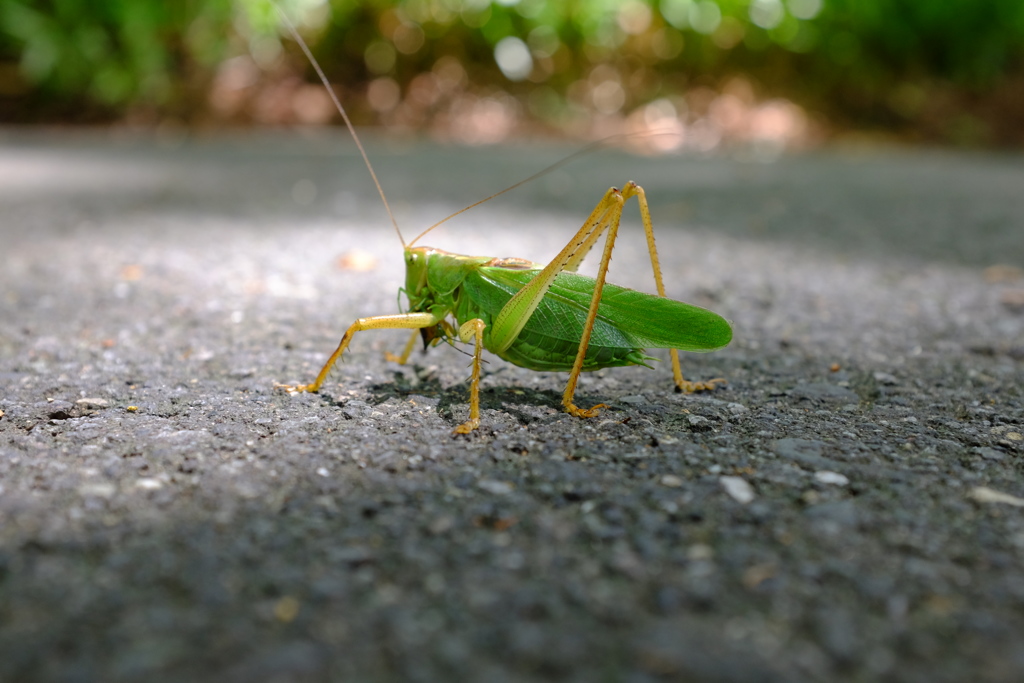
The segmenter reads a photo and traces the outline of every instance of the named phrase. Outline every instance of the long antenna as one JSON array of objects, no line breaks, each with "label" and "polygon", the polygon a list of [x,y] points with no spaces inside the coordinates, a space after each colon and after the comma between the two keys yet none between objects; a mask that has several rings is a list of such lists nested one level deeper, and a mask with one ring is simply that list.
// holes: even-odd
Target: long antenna
[{"label": "long antenna", "polygon": [[366,165],[381,198],[389,217],[404,248],[406,244],[384,192],[366,152],[344,108],[340,102],[324,72],[304,40],[280,5],[273,3],[294,40],[298,43],[305,55],[309,60],[325,87],[348,129]]},{"label": "long antenna", "polygon": [[[410,247],[436,228],[459,215],[493,199],[552,172],[578,158],[610,144],[615,139],[633,137],[638,134],[615,134],[594,142],[520,181],[506,188],[453,213],[430,226],[420,233],[410,242],[406,243],[368,156],[347,114],[320,65],[288,16],[275,0],[271,0],[296,43],[297,42],[315,70],[340,114],[354,141],[374,182],[389,217],[404,248]],[[653,132],[639,135],[659,135],[664,133]]]},{"label": "long antenna", "polygon": [[616,134],[596,141],[522,180],[504,189],[474,203],[450,215],[435,223],[416,236],[408,245],[410,247],[414,245],[428,233],[453,218],[482,204],[556,170],[583,155],[588,154],[602,147],[606,146],[616,139],[628,136],[630,134]]}]

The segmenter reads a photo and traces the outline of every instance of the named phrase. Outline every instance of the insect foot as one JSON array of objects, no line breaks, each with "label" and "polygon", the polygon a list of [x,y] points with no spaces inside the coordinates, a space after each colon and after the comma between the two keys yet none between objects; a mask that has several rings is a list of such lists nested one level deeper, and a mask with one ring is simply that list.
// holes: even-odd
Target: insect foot
[{"label": "insect foot", "polygon": [[716,389],[718,384],[726,384],[727,380],[723,378],[715,378],[710,380],[693,382],[694,381],[683,380],[682,383],[677,385],[676,390],[677,393],[692,393],[704,391],[712,391]]},{"label": "insect foot", "polygon": [[570,404],[565,406],[567,412],[574,416],[582,418],[591,418],[597,416],[602,408],[607,408],[607,404],[598,404],[588,409],[583,409],[573,404]]},{"label": "insect foot", "polygon": [[299,393],[308,392],[315,393],[317,389],[310,385],[303,384],[301,385],[288,385],[275,382],[273,388],[282,390],[290,395],[295,395]]},{"label": "insect foot", "polygon": [[460,434],[469,434],[480,427],[480,420],[478,419],[471,419],[455,428],[452,433],[453,435]]}]

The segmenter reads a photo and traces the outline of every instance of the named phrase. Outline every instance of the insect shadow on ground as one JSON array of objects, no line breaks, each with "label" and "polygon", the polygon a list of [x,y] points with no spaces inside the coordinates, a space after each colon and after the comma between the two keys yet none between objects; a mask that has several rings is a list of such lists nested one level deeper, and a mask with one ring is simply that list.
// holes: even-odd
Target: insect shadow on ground
[{"label": "insect shadow on ground", "polygon": [[[406,400],[412,396],[421,396],[438,399],[437,413],[444,420],[456,420],[452,406],[465,406],[465,388],[462,383],[445,386],[423,366],[415,364],[407,367],[418,380],[414,382],[409,380],[409,374],[399,371],[393,371],[393,381],[376,383],[366,387],[371,396],[368,402],[373,405],[380,405],[391,399]],[[529,425],[542,420],[536,415],[517,409],[516,405],[529,405],[543,408],[557,406],[561,400],[561,393],[551,390],[544,390],[512,385],[481,387],[480,394],[481,408],[508,413],[521,425]],[[484,371],[483,377],[501,374],[501,369],[489,372]],[[563,413],[555,412],[548,419],[560,419]],[[596,400],[607,400],[602,395]]]}]

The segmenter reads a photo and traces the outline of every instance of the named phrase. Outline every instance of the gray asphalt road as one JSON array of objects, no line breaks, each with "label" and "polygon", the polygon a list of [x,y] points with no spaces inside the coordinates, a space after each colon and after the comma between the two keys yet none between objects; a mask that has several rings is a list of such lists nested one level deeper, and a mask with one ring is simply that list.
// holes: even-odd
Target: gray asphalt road
[{"label": "gray asphalt road", "polygon": [[[449,435],[466,414],[467,356],[442,346],[400,368],[382,357],[405,342],[402,332],[363,333],[321,395],[287,396],[274,383],[309,381],[353,317],[396,312],[402,252],[351,145],[336,135],[147,140],[7,132],[0,154],[0,681],[294,681],[756,680],[1017,681],[1024,677],[1024,157],[917,151],[837,151],[764,163],[734,158],[639,158],[601,152],[466,215],[431,236],[431,244],[456,251],[547,260],[563,245],[607,187],[636,179],[651,199],[670,296],[712,308],[735,322],[735,342],[724,351],[684,358],[684,372],[693,379],[726,376],[730,384],[710,395],[674,395],[667,366],[601,371],[583,378],[579,401],[610,404],[598,419],[577,420],[557,410],[565,375],[527,372],[489,356],[483,386],[483,426],[469,438]],[[552,163],[568,149],[540,145],[469,150],[371,140],[370,148],[407,237],[454,210]],[[612,281],[652,290],[639,223],[631,212],[612,265]]]}]

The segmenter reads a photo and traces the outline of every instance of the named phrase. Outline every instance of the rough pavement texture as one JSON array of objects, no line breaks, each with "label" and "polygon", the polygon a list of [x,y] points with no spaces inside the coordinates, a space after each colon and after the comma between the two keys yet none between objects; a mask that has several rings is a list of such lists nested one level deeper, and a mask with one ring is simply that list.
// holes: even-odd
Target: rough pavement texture
[{"label": "rough pavement texture", "polygon": [[[469,438],[449,434],[466,416],[467,356],[439,347],[403,368],[382,359],[406,340],[403,332],[364,332],[321,395],[287,396],[274,383],[309,381],[353,317],[397,311],[402,251],[350,143],[337,136],[144,141],[6,134],[0,155],[0,681],[438,681],[443,680],[1020,681],[1024,672],[1024,158],[925,152],[830,153],[765,163],[740,159],[638,158],[599,153],[461,217],[427,241],[455,251],[546,260],[565,242],[606,188],[634,178],[650,195],[670,296],[713,308],[735,322],[735,342],[722,352],[684,357],[688,378],[728,377],[729,385],[709,395],[674,395],[667,366],[610,370],[584,377],[578,402],[610,404],[596,420],[573,419],[557,409],[566,375],[527,372],[490,357],[483,383],[483,427]],[[457,208],[530,174],[569,150],[529,147],[470,149],[370,144],[406,237]],[[612,264],[611,280],[650,291],[653,286],[633,208]]]}]

